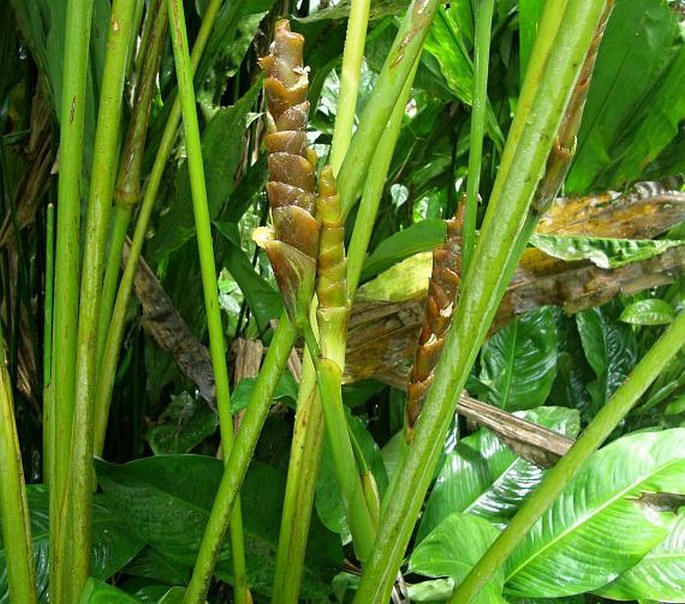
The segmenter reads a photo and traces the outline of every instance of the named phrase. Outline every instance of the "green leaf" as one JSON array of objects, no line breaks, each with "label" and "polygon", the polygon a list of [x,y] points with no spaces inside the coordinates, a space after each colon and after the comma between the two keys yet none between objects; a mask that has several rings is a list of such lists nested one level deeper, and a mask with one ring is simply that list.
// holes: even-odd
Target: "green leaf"
[{"label": "green leaf", "polygon": [[604,405],[608,399],[625,380],[637,361],[637,347],[635,335],[628,325],[612,321],[607,312],[599,307],[577,314],[576,321],[583,348],[585,355],[597,378],[595,382],[586,385],[591,395],[595,412]]},{"label": "green leaf", "polygon": [[679,125],[685,118],[685,96],[682,92],[685,88],[685,46],[681,45],[668,68],[643,104],[642,111],[630,121],[634,126],[629,133],[629,143],[618,146],[625,151],[617,157],[621,160],[612,179],[615,184],[641,179],[645,165],[658,157],[679,132]]},{"label": "green leaf", "polygon": [[445,221],[436,219],[426,219],[392,235],[380,243],[371,255],[367,257],[362,272],[362,282],[389,268],[394,264],[420,252],[433,249],[444,241],[446,230]]},{"label": "green leaf", "polygon": [[[214,219],[228,199],[235,187],[235,175],[242,159],[245,140],[246,120],[261,89],[261,83],[257,83],[233,106],[219,109],[202,132],[202,148],[210,218]],[[149,260],[153,266],[192,238],[195,233],[195,226],[187,162],[184,162],[176,175],[176,197],[168,212],[162,216],[155,237],[149,241]]]},{"label": "green leaf", "polygon": [[218,426],[218,416],[203,400],[199,400],[184,392],[179,395],[171,397],[172,401],[160,415],[156,426],[147,431],[146,438],[155,455],[188,452],[209,436],[215,433]]},{"label": "green leaf", "polygon": [[544,0],[520,0],[519,5],[519,28],[520,50],[520,69],[521,83],[523,83],[535,39],[537,35],[538,28],[544,6]]},{"label": "green leaf", "polygon": [[531,244],[548,255],[570,262],[588,260],[600,268],[607,269],[617,268],[628,264],[645,260],[659,255],[671,248],[682,246],[685,242],[680,240],[639,240],[551,235],[533,234],[530,239]]},{"label": "green leaf", "polygon": [[[526,496],[536,488],[545,474],[539,467],[519,457],[489,430],[482,428],[475,433],[459,441],[452,451],[448,451],[439,472],[422,518],[417,537],[419,541],[449,515],[455,512],[465,512],[482,517],[490,522],[503,528],[518,509]],[[518,412],[514,415],[574,438],[581,428],[577,411],[559,407],[540,407],[533,410]]]},{"label": "green leaf", "polygon": [[628,600],[651,599],[667,602],[685,602],[685,513],[681,513],[667,537],[634,566],[620,575],[617,579],[596,591],[601,595],[615,600]]},{"label": "green leaf", "polygon": [[530,408],[542,405],[548,396],[555,378],[557,366],[557,336],[553,311],[546,307],[527,314],[498,331],[483,348],[481,355],[481,370],[479,379],[487,388],[489,402],[508,411]]},{"label": "green leaf", "polygon": [[[146,544],[174,562],[192,567],[223,471],[221,461],[209,457],[189,455],[171,455],[145,458],[118,467],[97,459],[96,466],[99,481],[109,505],[127,519],[128,526],[138,535],[144,537]],[[286,473],[253,460],[250,466],[241,491],[244,520],[248,583],[255,592],[269,594],[272,585]],[[303,580],[303,597],[324,597],[329,591],[329,581],[343,558],[338,538],[313,521]],[[230,548],[226,545],[220,555],[216,576],[231,583]]]},{"label": "green leaf", "polygon": [[187,565],[168,558],[164,554],[149,546],[145,546],[137,556],[124,568],[124,572],[129,575],[155,580],[166,583],[170,585],[177,584],[187,584],[190,579],[191,573],[191,568]]},{"label": "green leaf", "polygon": [[428,252],[423,252],[409,257],[396,264],[359,288],[357,295],[361,300],[376,300],[397,302],[419,297],[427,292],[428,283],[432,268],[432,254]]},{"label": "green leaf", "polygon": [[624,322],[637,325],[663,325],[670,324],[675,318],[676,313],[672,305],[664,300],[658,299],[646,299],[632,303],[625,307],[618,319]]},{"label": "green leaf", "polygon": [[[243,409],[247,408],[257,380],[257,378],[243,378],[236,386],[231,396],[231,407],[234,414]],[[273,395],[273,400],[279,400],[288,399],[294,403],[297,399],[298,388],[298,384],[289,372],[285,371],[282,375],[276,388]]]},{"label": "green leaf", "polygon": [[[107,579],[124,567],[143,547],[143,542],[130,527],[124,518],[105,505],[101,495],[95,495],[93,503],[93,540],[91,562],[91,572],[96,579]],[[47,596],[48,582],[48,548],[49,500],[47,484],[27,485],[27,497],[29,505],[34,561],[36,568],[37,590],[39,597]],[[8,601],[8,589],[6,569],[5,552],[0,534],[0,602]]]},{"label": "green leaf", "polygon": [[92,577],[87,580],[80,599],[80,604],[137,604],[138,600],[125,592],[120,590],[113,586],[94,579]]},{"label": "green leaf", "polygon": [[682,444],[685,440],[685,429],[678,428],[661,432],[633,434],[615,441],[594,454],[552,506],[534,526],[512,554],[507,563],[505,591],[511,595],[531,597],[561,597],[597,589],[637,563],[668,534],[674,514],[645,508],[636,501],[641,492],[685,494],[685,460],[682,453]]},{"label": "green leaf", "polygon": [[224,236],[229,244],[224,261],[231,275],[238,284],[257,322],[260,331],[266,330],[269,326],[269,322],[280,315],[283,307],[283,302],[280,293],[270,285],[255,270],[250,260],[242,248],[238,227],[235,223],[214,222],[220,234]]},{"label": "green leaf", "polygon": [[454,589],[454,581],[449,578],[443,578],[439,579],[435,579],[407,585],[408,596],[410,601],[417,604],[442,604],[448,601]]},{"label": "green leaf", "polygon": [[[467,514],[455,513],[446,517],[414,550],[409,560],[409,572],[421,574],[430,577],[450,577],[457,585],[463,581],[476,563],[498,536],[499,531],[485,520]],[[472,602],[487,604],[503,601],[501,594],[504,578],[503,571],[501,568],[486,585],[480,594]]]},{"label": "green leaf", "polygon": [[567,191],[581,193],[600,185],[619,185],[623,183],[609,183],[602,173],[631,141],[625,141],[619,146],[618,142],[627,126],[642,103],[652,105],[654,90],[671,57],[674,39],[677,32],[677,16],[663,0],[643,0],[639,2],[624,0],[616,3],[600,48],[578,137],[577,153],[567,179]]}]

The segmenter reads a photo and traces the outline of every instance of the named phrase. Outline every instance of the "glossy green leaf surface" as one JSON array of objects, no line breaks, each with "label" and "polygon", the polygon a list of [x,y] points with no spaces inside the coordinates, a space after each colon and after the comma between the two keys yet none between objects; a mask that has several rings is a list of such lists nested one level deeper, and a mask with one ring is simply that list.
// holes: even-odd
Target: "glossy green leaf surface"
[{"label": "glossy green leaf surface", "polygon": [[533,527],[515,550],[506,565],[506,592],[514,596],[537,597],[561,597],[598,589],[637,563],[655,546],[665,538],[674,519],[673,514],[643,507],[636,500],[640,493],[666,492],[685,495],[685,461],[682,444],[685,440],[685,429],[678,428],[661,432],[637,433],[621,438],[595,453],[552,506]]},{"label": "glossy green leaf surface", "polygon": [[[600,48],[589,92],[584,118],[579,131],[576,157],[567,178],[567,190],[571,192],[584,192],[595,186],[620,186],[622,182],[612,182],[610,165],[627,153],[634,153],[635,159],[639,159],[641,142],[635,136],[625,137],[627,126],[652,121],[647,116],[653,111],[655,115],[664,110],[663,104],[654,105],[654,96],[664,72],[671,60],[677,31],[677,17],[664,0],[645,0],[641,1],[619,0],[615,6]],[[678,105],[667,108],[666,126],[670,131],[671,110],[678,111]],[[638,144],[635,151],[630,150],[630,144]],[[640,169],[640,164],[631,166],[631,170]],[[643,108],[641,121],[635,120]],[[621,172],[627,173],[625,165]]]},{"label": "glossy green leaf surface", "polygon": [[[243,378],[236,386],[231,396],[231,407],[234,414],[248,406],[257,378]],[[285,371],[282,375],[276,388],[273,395],[273,400],[279,400],[293,403],[297,398],[297,383],[289,372]]]},{"label": "glossy green leaf surface", "polygon": [[665,325],[671,323],[675,317],[676,313],[672,305],[664,300],[656,299],[652,299],[640,300],[625,307],[620,316],[619,319],[624,322],[636,325]]},{"label": "glossy green leaf surface", "polygon": [[498,331],[483,347],[481,355],[482,368],[478,378],[487,387],[487,398],[490,403],[508,411],[530,408],[542,405],[548,396],[555,378],[557,366],[557,337],[553,311],[549,308],[543,308],[527,314]]},{"label": "glossy green leaf surface", "polygon": [[[408,571],[430,577],[450,577],[457,584],[463,581],[477,561],[497,537],[500,532],[485,520],[468,514],[454,513],[446,517],[414,550],[409,560]],[[501,594],[504,577],[501,569],[484,588],[478,597],[472,601],[479,604],[502,602]]]},{"label": "glossy green leaf surface", "polygon": [[530,238],[530,243],[548,255],[570,262],[584,260],[589,260],[599,268],[610,269],[617,268],[635,262],[646,260],[662,253],[671,248],[682,246],[685,242],[678,240],[640,240],[549,235],[535,234]]},{"label": "glossy green leaf surface", "polygon": [[[541,481],[544,472],[533,464],[519,457],[489,430],[482,428],[475,433],[459,441],[453,450],[447,452],[422,518],[417,537],[419,542],[446,517],[455,512],[467,512],[484,518],[501,527],[505,526],[521,504],[523,500]],[[575,437],[580,429],[579,415],[575,410],[558,407],[541,407],[533,410],[517,412],[517,416],[570,437]]]},{"label": "glossy green leaf surface", "polygon": [[[144,542],[131,528],[124,517],[105,505],[102,497],[96,494],[93,504],[93,541],[91,563],[91,572],[96,579],[107,579],[123,568],[143,548]],[[49,523],[48,514],[49,510],[48,489],[46,485],[27,485],[27,496],[30,514],[34,561],[36,568],[37,591],[40,598],[47,597],[48,581],[48,529]],[[0,602],[7,602],[8,590],[4,548],[0,537]]]},{"label": "glossy green leaf surface", "polygon": [[630,326],[612,320],[607,311],[599,308],[595,308],[576,315],[576,321],[583,349],[588,362],[597,376],[596,380],[586,385],[593,401],[594,411],[598,410],[624,381],[637,362],[637,345],[635,336]]},{"label": "glossy green leaf surface", "polygon": [[215,432],[218,426],[218,416],[207,404],[204,400],[194,398],[186,392],[171,397],[171,402],[158,418],[156,426],[147,431],[146,438],[155,455],[179,453],[186,453]]},{"label": "glossy green leaf surface", "polygon": [[[147,458],[117,466],[100,461],[95,464],[107,504],[126,517],[128,526],[150,546],[171,560],[187,567],[192,566],[222,473],[221,461],[205,456],[172,455]],[[271,589],[285,480],[285,474],[271,467],[252,461],[241,491],[244,519],[248,582],[254,591],[268,594]],[[329,592],[328,584],[343,556],[336,536],[313,522],[303,584],[304,597],[321,597]],[[229,547],[222,549],[216,575],[227,581],[232,581]]]},{"label": "glossy green leaf surface", "polygon": [[434,249],[443,242],[446,231],[445,221],[436,219],[427,219],[413,225],[385,239],[366,260],[362,272],[362,280],[366,280],[385,270],[394,264],[416,253]]},{"label": "glossy green leaf surface", "polygon": [[634,566],[620,575],[617,579],[597,591],[600,595],[617,600],[634,600],[651,599],[666,602],[685,602],[685,513],[681,513],[667,537]]},{"label": "glossy green leaf surface", "polygon": [[120,590],[113,586],[94,579],[92,577],[88,579],[81,596],[80,604],[137,604],[138,600],[125,592]]}]

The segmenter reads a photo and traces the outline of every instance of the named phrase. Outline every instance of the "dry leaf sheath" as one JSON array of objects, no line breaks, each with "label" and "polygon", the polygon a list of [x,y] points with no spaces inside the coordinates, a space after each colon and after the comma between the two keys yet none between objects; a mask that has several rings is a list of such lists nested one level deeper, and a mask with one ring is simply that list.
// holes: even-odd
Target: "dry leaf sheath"
[{"label": "dry leaf sheath", "polygon": [[433,267],[418,346],[409,379],[405,412],[405,437],[408,442],[412,440],[414,428],[433,377],[433,372],[436,365],[452,320],[462,268],[461,247],[461,237],[463,221],[463,203],[455,218],[447,221],[447,230],[445,242],[433,252]]},{"label": "dry leaf sheath", "polygon": [[268,126],[265,142],[268,156],[269,176],[267,191],[272,211],[274,229],[273,238],[263,238],[259,243],[264,246],[274,271],[290,319],[299,328],[307,321],[307,309],[314,290],[319,239],[319,225],[313,214],[315,206],[315,177],[316,155],[308,146],[306,132],[309,111],[307,70],[303,66],[302,54],[304,39],[301,35],[291,32],[288,21],[282,20],[276,24],[275,36],[268,55],[259,61],[266,74],[265,88],[268,108],[267,118]]}]

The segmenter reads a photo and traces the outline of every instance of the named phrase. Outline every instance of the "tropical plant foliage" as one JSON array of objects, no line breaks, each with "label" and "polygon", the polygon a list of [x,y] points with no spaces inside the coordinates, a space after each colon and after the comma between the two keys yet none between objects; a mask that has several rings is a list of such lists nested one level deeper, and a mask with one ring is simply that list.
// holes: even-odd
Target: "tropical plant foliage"
[{"label": "tropical plant foliage", "polygon": [[[685,602],[685,351],[681,351],[685,296],[685,6],[681,0],[621,0],[594,3],[610,14],[603,37],[597,33],[603,11],[580,33],[588,39],[570,77],[560,66],[555,85],[538,53],[563,48],[572,26],[555,29],[547,12],[578,9],[582,0],[372,1],[342,1],[13,0],[0,6],[0,329],[5,360],[0,377],[0,602],[349,602],[387,601],[458,602],[482,564],[524,522],[531,521],[485,576],[473,603],[633,601]],[[540,165],[527,194],[501,190],[508,168],[523,155],[522,133],[543,111],[519,117],[543,96],[536,85],[566,94],[533,149]],[[494,229],[514,212],[488,213],[520,200],[516,239],[492,242]],[[73,61],[74,17],[84,6],[83,64]],[[557,490],[535,519],[525,506],[546,483]],[[590,82],[576,77],[593,40],[599,47]],[[470,415],[456,402],[463,387],[483,405]],[[582,114],[575,141],[568,149],[557,135]],[[556,201],[539,199],[545,163]],[[564,480],[553,473],[559,457],[573,465]],[[453,339],[468,350],[454,362]],[[521,419],[530,430],[524,439],[515,429]],[[82,70],[80,94],[72,78]]]}]

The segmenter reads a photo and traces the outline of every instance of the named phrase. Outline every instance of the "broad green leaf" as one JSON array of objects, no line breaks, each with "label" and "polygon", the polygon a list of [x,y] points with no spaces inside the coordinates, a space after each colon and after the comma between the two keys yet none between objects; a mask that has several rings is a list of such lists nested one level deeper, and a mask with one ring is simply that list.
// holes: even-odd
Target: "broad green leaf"
[{"label": "broad green leaf", "polygon": [[637,325],[663,325],[670,324],[675,318],[676,313],[672,305],[665,300],[657,299],[646,299],[637,301],[625,307],[618,319],[624,322]]},{"label": "broad green leaf", "polygon": [[557,336],[553,311],[546,307],[527,314],[498,331],[484,346],[481,353],[481,371],[478,379],[487,387],[487,398],[492,404],[509,411],[530,408],[542,405],[548,396],[555,378],[557,366]]},{"label": "broad green leaf", "polygon": [[[235,175],[243,156],[247,118],[261,89],[261,84],[255,84],[235,105],[218,110],[206,126],[202,134],[202,148],[210,219],[214,219],[228,199],[235,187]],[[187,162],[184,162],[176,176],[176,197],[168,212],[162,216],[155,237],[150,240],[148,253],[151,264],[156,265],[170,253],[177,250],[195,235],[195,225]]]},{"label": "broad green leaf", "polygon": [[176,586],[169,589],[159,601],[158,604],[182,604],[184,600],[185,592],[185,587]]},{"label": "broad green leaf", "polygon": [[[582,193],[597,185],[618,185],[622,183],[608,183],[602,176],[603,171],[625,148],[631,141],[624,141],[620,147],[617,143],[642,102],[651,104],[653,91],[670,60],[676,30],[677,17],[663,0],[643,0],[639,2],[628,0],[621,0],[616,3],[600,48],[578,137],[577,153],[569,174],[566,187],[568,191]],[[655,111],[661,111],[661,107],[655,107]]]},{"label": "broad green leaf", "polygon": [[616,600],[628,600],[651,599],[666,602],[685,602],[685,513],[681,513],[667,537],[634,566],[620,575],[617,579],[596,591],[601,595]]},{"label": "broad green leaf", "polygon": [[152,579],[171,585],[176,584],[187,584],[190,579],[192,569],[187,565],[171,559],[167,557],[161,552],[149,546],[145,546],[137,556],[125,567],[123,572],[130,576]]},{"label": "broad green leaf", "polygon": [[205,438],[214,434],[218,426],[218,415],[203,401],[190,396],[186,391],[176,396],[172,395],[171,402],[158,418],[156,426],[147,431],[146,438],[155,455],[178,453],[186,453],[202,442]]},{"label": "broad green leaf", "polygon": [[428,252],[423,252],[409,257],[393,266],[359,288],[357,295],[360,300],[374,300],[396,302],[412,299],[424,295],[427,291],[432,268],[432,254]]},{"label": "broad green leaf", "polygon": [[548,255],[570,262],[584,260],[589,260],[599,268],[608,269],[617,268],[635,262],[643,261],[661,254],[671,248],[682,246],[685,242],[680,240],[638,240],[535,234],[531,236],[530,243]]},{"label": "broad green leaf", "polygon": [[407,590],[410,602],[418,604],[442,604],[448,601],[452,594],[454,589],[454,581],[449,578],[442,578],[438,579],[434,579],[408,585]]},{"label": "broad green leaf", "polygon": [[599,308],[595,308],[576,315],[576,321],[584,352],[588,362],[597,376],[597,380],[586,385],[593,401],[594,413],[602,407],[608,399],[625,380],[637,361],[637,347],[635,335],[629,325],[613,321],[605,310]]},{"label": "broad green leaf", "polygon": [[673,514],[644,507],[637,502],[641,492],[685,494],[685,457],[683,453],[685,429],[678,428],[661,432],[631,434],[616,441],[595,453],[550,508],[527,534],[507,561],[505,591],[511,595],[529,597],[560,597],[591,591],[604,585],[637,563],[655,546],[665,538],[674,519]]},{"label": "broad green leaf", "polygon": [[[475,433],[459,441],[452,451],[448,451],[439,472],[422,518],[417,537],[419,541],[449,515],[455,512],[465,512],[482,517],[497,526],[504,527],[519,508],[524,499],[540,482],[544,473],[539,467],[519,457],[489,430],[482,428]],[[533,410],[517,412],[517,416],[570,437],[575,437],[581,428],[577,411],[565,408],[540,407]]]},{"label": "broad green leaf", "polygon": [[379,244],[372,254],[367,257],[362,272],[362,280],[366,280],[389,268],[394,264],[420,252],[434,249],[444,241],[446,230],[445,221],[436,219],[428,219],[415,224],[389,237]]},{"label": "broad green leaf", "polygon": [[644,102],[640,114],[634,116],[630,123],[634,126],[628,134],[628,144],[622,143],[618,149],[624,149],[624,153],[618,155],[620,163],[612,179],[614,183],[622,183],[642,178],[644,166],[657,157],[679,132],[679,125],[685,118],[685,96],[682,92],[685,88],[685,46],[681,45],[666,72]]},{"label": "broad green leaf", "polygon": [[[248,404],[258,378],[244,378],[239,381],[231,395],[231,407],[234,414],[243,409],[247,408]],[[273,395],[273,400],[281,400],[288,399],[293,402],[297,400],[298,384],[289,372],[285,371],[281,376]]]},{"label": "broad green leaf", "polygon": [[113,586],[94,579],[90,576],[85,585],[80,600],[80,604],[137,604],[138,600],[125,592],[120,590]]},{"label": "broad green leaf", "polygon": [[[95,495],[93,505],[93,540],[91,560],[91,572],[96,579],[107,579],[125,566],[143,548],[143,540],[131,529],[126,520],[110,508],[104,505],[103,498],[99,495]],[[27,485],[27,496],[29,507],[34,560],[36,571],[37,592],[42,601],[47,598],[48,580],[48,548],[49,502],[47,485]],[[0,602],[8,602],[8,590],[5,557],[5,552],[0,534]]]},{"label": "broad green leaf", "polygon": [[[414,573],[421,574],[430,577],[449,577],[458,585],[463,581],[477,562],[498,536],[499,531],[486,520],[467,514],[453,513],[445,518],[414,550],[409,560],[408,571]],[[503,601],[501,594],[504,578],[503,569],[499,569],[481,592],[473,601],[474,603],[491,604]]]},{"label": "broad green leaf", "polygon": [[[211,457],[188,455],[170,455],[140,459],[118,467],[99,460],[95,464],[99,481],[109,506],[126,517],[128,526],[152,548],[178,564],[192,567],[223,471],[222,462]],[[268,594],[271,590],[285,483],[285,473],[253,460],[241,490],[244,521],[248,583],[255,592]],[[329,592],[329,581],[342,558],[339,540],[313,521],[303,579],[303,597],[323,597]],[[216,575],[225,581],[232,582],[232,566],[230,560],[230,549],[227,544],[220,555]]]}]

